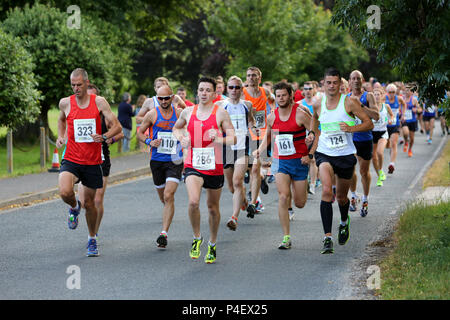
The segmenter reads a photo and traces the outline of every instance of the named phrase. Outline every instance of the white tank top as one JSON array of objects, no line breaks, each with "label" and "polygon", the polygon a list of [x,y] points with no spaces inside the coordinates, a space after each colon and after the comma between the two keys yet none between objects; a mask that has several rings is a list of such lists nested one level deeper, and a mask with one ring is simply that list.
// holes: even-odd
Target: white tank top
[{"label": "white tank top", "polygon": [[376,120],[372,120],[374,124],[374,129],[373,127],[372,131],[387,131],[388,115],[387,109],[385,103],[382,103],[382,108],[379,112],[379,120],[375,121]]},{"label": "white tank top", "polygon": [[248,114],[249,110],[242,100],[237,104],[232,104],[230,100],[228,100],[225,105],[224,108],[228,113],[235,130],[235,134],[237,138],[237,143],[231,146],[231,150],[244,150],[246,146],[245,144],[248,133]]},{"label": "white tank top", "polygon": [[321,127],[321,133],[319,137],[317,152],[325,154],[329,156],[344,156],[356,153],[356,149],[353,143],[352,133],[348,133],[341,130],[339,123],[344,122],[350,126],[355,126],[355,118],[348,115],[345,109],[345,103],[346,95],[341,94],[337,108],[333,110],[328,110],[326,107],[326,102],[327,100],[326,95],[322,95],[321,108],[321,112],[319,116],[319,120]]}]

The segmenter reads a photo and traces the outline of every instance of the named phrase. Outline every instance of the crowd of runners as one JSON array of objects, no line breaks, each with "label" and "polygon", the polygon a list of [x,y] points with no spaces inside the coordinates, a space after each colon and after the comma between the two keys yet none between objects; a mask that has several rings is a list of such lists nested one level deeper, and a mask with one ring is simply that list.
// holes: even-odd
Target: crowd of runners
[{"label": "crowd of runners", "polygon": [[[449,134],[442,112],[436,105],[419,102],[417,84],[396,82],[385,85],[373,79],[366,81],[359,70],[352,71],[346,80],[335,67],[327,69],[321,81],[306,81],[301,88],[284,80],[274,84],[262,81],[262,71],[256,67],[248,67],[245,80],[233,75],[229,79],[201,77],[198,82],[195,104],[186,99],[186,89],[180,88],[174,93],[167,78],[159,77],[154,82],[155,96],[146,99],[136,117],[138,140],[148,146],[150,167],[156,191],[163,206],[162,229],[155,242],[158,248],[168,247],[168,233],[175,213],[175,194],[180,183],[184,181],[188,196],[187,210],[194,238],[189,252],[191,259],[200,259],[203,239],[200,227],[200,197],[202,189],[206,189],[206,201],[209,219],[209,236],[205,263],[216,262],[216,242],[221,219],[220,200],[224,183],[232,194],[233,204],[224,225],[233,232],[238,229],[241,210],[251,220],[264,210],[262,198],[269,190],[269,183],[274,181],[278,194],[278,214],[283,236],[278,249],[291,249],[290,222],[294,217],[293,207],[304,208],[309,193],[313,195],[321,188],[320,214],[324,233],[322,254],[334,253],[332,232],[333,202],[337,201],[341,219],[337,232],[338,245],[345,245],[350,237],[350,211],[359,211],[362,218],[368,215],[372,164],[377,176],[376,187],[382,187],[387,175],[395,173],[398,146],[412,158],[416,131],[427,135],[427,143],[432,144],[435,119],[441,122],[442,135]],[[57,147],[65,146],[59,177],[60,197],[69,206],[68,227],[76,230],[81,209],[85,208],[88,231],[87,256],[98,256],[98,233],[103,214],[103,201],[110,168],[109,145],[123,138],[121,124],[84,69],[76,69],[71,73],[70,80],[74,94],[60,100]],[[359,197],[356,192],[358,180],[364,193]],[[388,162],[383,159],[386,147],[390,149]],[[78,199],[73,186],[79,182]]]}]

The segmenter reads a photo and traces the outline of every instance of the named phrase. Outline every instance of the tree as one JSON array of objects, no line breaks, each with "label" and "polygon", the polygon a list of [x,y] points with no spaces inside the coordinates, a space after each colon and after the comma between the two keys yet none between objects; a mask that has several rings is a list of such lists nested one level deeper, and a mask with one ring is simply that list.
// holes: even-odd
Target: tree
[{"label": "tree", "polygon": [[253,65],[258,66],[262,71],[265,79],[276,81],[285,78],[290,80],[303,81],[322,78],[325,67],[333,65],[347,72],[361,60],[367,59],[367,53],[356,46],[347,33],[329,24],[331,15],[321,7],[317,6],[310,0],[264,0],[258,1],[246,0],[242,1],[234,0],[216,0],[211,8],[211,13],[208,20],[208,29],[225,45],[230,57],[230,63],[227,67],[228,73],[243,74],[248,66]]},{"label": "tree", "polygon": [[39,113],[39,101],[40,95],[36,88],[37,84],[32,73],[33,67],[31,55],[21,46],[20,41],[12,36],[7,34],[0,29],[0,83],[2,84],[0,88],[0,126],[4,126],[13,129],[17,126],[35,121]]},{"label": "tree", "polygon": [[116,59],[109,46],[100,35],[100,33],[88,17],[84,17],[81,29],[72,29],[67,26],[68,14],[46,5],[36,4],[32,7],[26,6],[22,9],[17,8],[9,12],[7,19],[1,25],[6,32],[16,37],[20,37],[22,45],[31,53],[34,66],[34,71],[39,90],[42,92],[43,98],[41,102],[40,125],[48,127],[47,111],[52,107],[56,107],[62,97],[72,94],[70,86],[70,72],[79,66],[87,70],[91,81],[95,83],[102,88],[102,94],[108,98],[114,96],[114,87],[118,85],[113,72],[127,72],[127,65],[122,65],[123,61]]},{"label": "tree", "polygon": [[[417,82],[419,86],[419,94],[422,99],[437,103],[444,97],[445,89],[449,89],[450,43],[450,2],[446,0],[383,0],[377,1],[377,6],[368,8],[374,3],[370,0],[355,0],[351,1],[339,0],[334,5],[332,22],[340,27],[349,29],[354,39],[367,49],[373,49],[377,51],[379,61],[387,63],[393,67],[403,82]],[[378,27],[373,24],[373,19],[377,18],[378,12],[380,20]]]}]

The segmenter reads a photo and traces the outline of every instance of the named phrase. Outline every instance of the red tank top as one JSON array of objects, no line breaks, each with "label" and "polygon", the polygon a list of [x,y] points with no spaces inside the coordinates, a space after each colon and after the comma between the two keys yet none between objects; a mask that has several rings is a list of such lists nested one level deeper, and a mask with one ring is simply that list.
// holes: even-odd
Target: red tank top
[{"label": "red tank top", "polygon": [[90,101],[88,107],[83,109],[77,105],[75,94],[70,97],[70,111],[67,117],[67,132],[68,140],[64,157],[67,160],[82,165],[96,165],[102,163],[101,150],[101,143],[94,142],[90,134],[101,134],[101,120],[99,111],[95,101],[96,95],[90,95]]},{"label": "red tank top", "polygon": [[279,159],[294,159],[304,157],[308,152],[307,147],[305,143],[306,129],[303,125],[298,127],[296,120],[297,107],[293,106],[288,121],[282,121],[279,116],[279,108],[275,109],[274,113],[275,115],[275,119],[272,128],[273,136],[272,143],[274,147],[273,157]]},{"label": "red tank top", "polygon": [[189,148],[185,162],[185,168],[192,168],[205,175],[223,175],[223,160],[222,156],[223,148],[221,144],[211,142],[208,135],[208,131],[211,129],[217,130],[218,136],[222,137],[222,133],[218,128],[216,116],[218,106],[214,104],[214,106],[210,116],[205,120],[198,120],[197,115],[198,105],[195,105],[187,127],[187,130],[190,136],[191,144]]},{"label": "red tank top", "polygon": [[256,111],[255,115],[256,125],[259,123],[261,133],[259,137],[253,134],[252,130],[250,130],[250,135],[253,140],[262,140],[265,135],[266,131],[267,123],[267,104],[268,100],[264,88],[260,87],[259,86],[260,96],[256,98],[253,97],[248,93],[247,88],[243,88],[243,92],[246,100],[252,102],[253,107]]}]

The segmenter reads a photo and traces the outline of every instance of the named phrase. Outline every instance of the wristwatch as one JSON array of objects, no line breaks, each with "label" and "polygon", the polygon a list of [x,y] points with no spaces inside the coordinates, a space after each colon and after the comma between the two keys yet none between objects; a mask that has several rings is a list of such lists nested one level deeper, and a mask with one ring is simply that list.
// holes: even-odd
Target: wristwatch
[{"label": "wristwatch", "polygon": [[102,136],[102,137],[105,142],[107,139],[108,139],[104,133]]},{"label": "wristwatch", "polygon": [[309,159],[313,159],[313,154],[309,154],[308,152],[308,155]]}]

